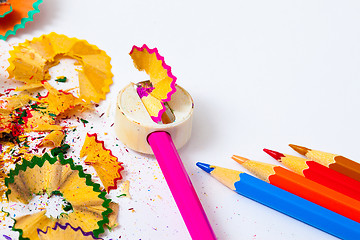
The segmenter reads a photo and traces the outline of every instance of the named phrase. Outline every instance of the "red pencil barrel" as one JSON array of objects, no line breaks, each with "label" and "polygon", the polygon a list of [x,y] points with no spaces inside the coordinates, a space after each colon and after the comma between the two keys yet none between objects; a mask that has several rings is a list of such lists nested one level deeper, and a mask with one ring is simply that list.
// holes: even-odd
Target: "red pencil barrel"
[{"label": "red pencil barrel", "polygon": [[269,176],[270,183],[296,195],[328,209],[351,219],[355,221],[360,222],[360,202],[343,194],[310,180],[303,177],[304,176],[299,175],[281,167],[274,167],[275,173],[274,175]]},{"label": "red pencil barrel", "polygon": [[307,161],[306,164],[310,167],[303,171],[304,176],[309,179],[325,186],[360,201],[360,182],[338,172],[324,166],[316,162],[312,161]]}]

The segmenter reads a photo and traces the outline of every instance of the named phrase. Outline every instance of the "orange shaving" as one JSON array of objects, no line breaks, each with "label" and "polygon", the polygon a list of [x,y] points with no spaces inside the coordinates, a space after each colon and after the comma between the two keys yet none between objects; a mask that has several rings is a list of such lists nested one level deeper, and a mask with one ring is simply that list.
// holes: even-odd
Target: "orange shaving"
[{"label": "orange shaving", "polygon": [[4,17],[4,16],[12,11],[12,8],[10,3],[6,3],[6,2],[4,3],[0,3],[0,17]]},{"label": "orange shaving", "polygon": [[25,23],[33,20],[33,15],[39,12],[38,6],[43,0],[9,0],[5,3],[8,5],[11,5],[12,11],[6,5],[2,4],[4,8],[8,9],[8,14],[5,14],[0,20],[0,39],[6,40],[8,36],[14,34],[19,29],[25,27]]},{"label": "orange shaving", "polygon": [[97,139],[97,135],[88,133],[86,137],[85,142],[81,150],[80,154],[80,158],[87,156],[85,160],[85,164],[92,165],[96,171],[100,178],[108,193],[111,189],[117,189],[117,180],[121,180],[122,176],[120,172],[123,170],[122,163],[118,162],[118,158],[112,155],[112,152],[104,147],[104,142]]}]

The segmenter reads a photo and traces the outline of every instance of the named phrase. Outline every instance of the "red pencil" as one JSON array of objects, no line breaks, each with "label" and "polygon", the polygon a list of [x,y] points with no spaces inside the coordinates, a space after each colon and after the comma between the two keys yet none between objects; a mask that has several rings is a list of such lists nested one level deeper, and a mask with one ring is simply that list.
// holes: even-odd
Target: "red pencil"
[{"label": "red pencil", "polygon": [[350,177],[358,181],[360,181],[360,163],[356,162],[337,154],[333,154],[311,149],[304,147],[291,144],[289,146],[299,153],[300,154],[306,156],[306,157],[323,165],[341,173]]},{"label": "red pencil", "polygon": [[360,201],[357,200],[317,183],[280,166],[254,161],[234,155],[232,158],[246,168],[254,173],[259,178],[296,195],[328,209],[342,215],[355,221],[360,222]]},{"label": "red pencil", "polygon": [[326,167],[314,161],[309,160],[304,158],[294,156],[280,153],[272,150],[265,149],[263,150],[275,159],[280,162],[294,172],[303,176],[311,180],[351,197],[360,201],[360,182],[353,179],[347,176],[336,171]]}]

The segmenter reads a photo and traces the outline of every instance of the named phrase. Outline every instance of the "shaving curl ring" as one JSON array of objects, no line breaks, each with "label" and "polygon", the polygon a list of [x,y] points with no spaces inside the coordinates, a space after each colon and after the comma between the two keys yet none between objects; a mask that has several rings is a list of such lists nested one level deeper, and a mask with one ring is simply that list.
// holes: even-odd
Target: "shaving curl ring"
[{"label": "shaving curl ring", "polygon": [[56,223],[64,225],[68,223],[75,227],[79,227],[86,232],[93,232],[95,237],[104,232],[104,224],[109,223],[109,215],[112,211],[109,205],[111,201],[104,196],[107,194],[99,189],[100,185],[91,181],[91,175],[84,173],[83,168],[79,165],[75,165],[72,159],[66,159],[61,155],[59,155],[59,160],[55,157],[51,157],[46,153],[41,158],[34,156],[31,161],[23,160],[22,165],[16,165],[15,169],[10,171],[9,177],[5,179],[5,184],[8,188],[6,195],[9,201],[27,204],[31,201],[34,195],[40,195],[47,193],[49,197],[56,195],[61,195],[69,204],[72,211],[61,215],[57,218],[50,218],[46,216],[46,210],[16,218],[15,223],[12,229],[20,233],[20,239],[24,239],[39,240],[37,229],[44,231],[49,227],[53,227]]},{"label": "shaving curl ring", "polygon": [[10,51],[10,56],[9,61],[10,65],[7,70],[10,78],[14,78],[19,81],[23,82],[30,86],[41,87],[43,81],[50,79],[49,69],[59,63],[61,58],[67,57],[72,58],[78,61],[82,68],[79,72],[79,79],[80,97],[88,102],[93,101],[99,103],[101,99],[105,99],[106,94],[110,91],[109,86],[113,83],[112,79],[113,75],[111,71],[112,67],[110,63],[111,59],[105,52],[94,45],[89,44],[86,40],[80,40],[76,38],[70,38],[64,35],[60,35],[54,32],[24,42],[14,47],[14,50]]}]

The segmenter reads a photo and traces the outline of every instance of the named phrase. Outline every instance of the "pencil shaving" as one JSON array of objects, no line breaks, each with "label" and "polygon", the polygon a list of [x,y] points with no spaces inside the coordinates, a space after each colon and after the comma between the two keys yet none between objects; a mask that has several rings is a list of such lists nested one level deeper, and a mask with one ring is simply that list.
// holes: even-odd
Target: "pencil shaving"
[{"label": "pencil shaving", "polygon": [[110,57],[105,52],[94,45],[89,44],[87,41],[69,37],[55,33],[50,34],[35,38],[30,41],[26,41],[14,47],[14,50],[10,51],[11,58],[9,59],[10,65],[7,70],[12,78],[27,84],[32,88],[42,82],[50,79],[49,68],[58,64],[61,57],[69,57],[75,59],[82,66],[82,70],[79,70],[79,76],[80,98],[88,102],[93,101],[97,103],[101,100],[105,98],[105,94],[109,92],[109,87],[112,83],[112,79],[113,75],[111,71]]},{"label": "pencil shaving", "polygon": [[139,71],[145,71],[149,75],[150,79],[149,83],[139,83],[137,86],[137,91],[144,105],[154,122],[160,122],[162,115],[166,110],[164,103],[170,101],[172,96],[176,91],[175,84],[176,78],[171,71],[171,67],[166,64],[163,57],[159,55],[157,48],[150,49],[144,44],[141,48],[134,46],[130,53],[131,58],[133,59],[134,65]]}]

